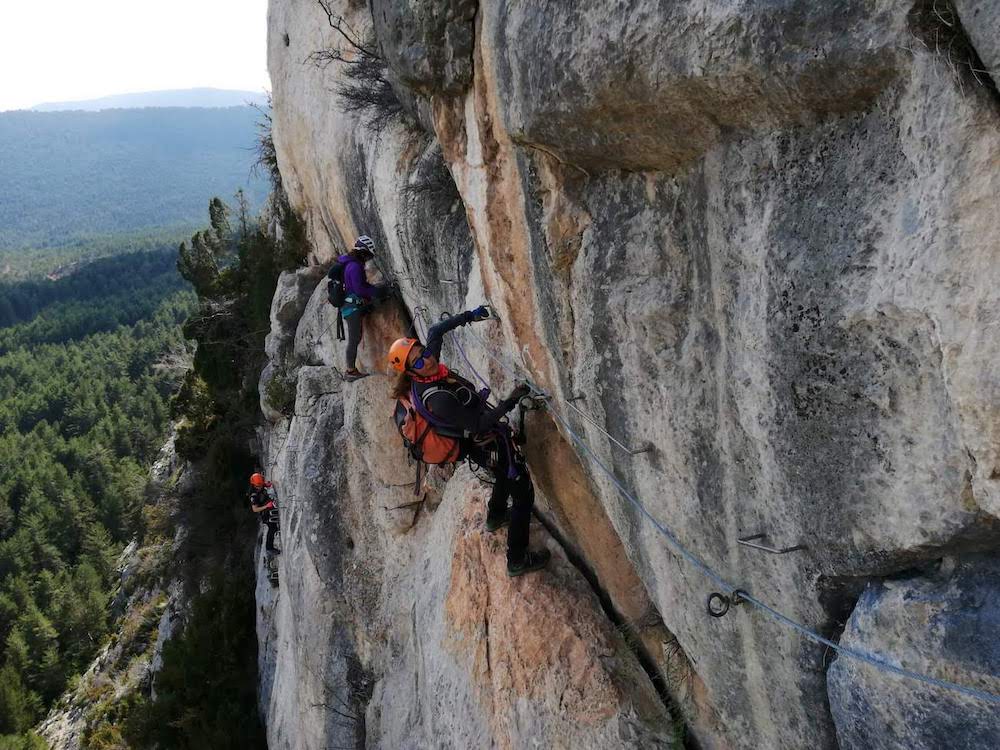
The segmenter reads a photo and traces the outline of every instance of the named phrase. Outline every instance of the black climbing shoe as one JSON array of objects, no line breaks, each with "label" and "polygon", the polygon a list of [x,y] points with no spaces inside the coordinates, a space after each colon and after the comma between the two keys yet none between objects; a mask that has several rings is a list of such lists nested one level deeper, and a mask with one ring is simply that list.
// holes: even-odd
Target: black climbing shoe
[{"label": "black climbing shoe", "polygon": [[510,524],[511,516],[510,509],[508,508],[501,517],[495,517],[488,514],[487,515],[485,523],[485,531],[492,533]]},{"label": "black climbing shoe", "polygon": [[282,550],[274,548],[276,549],[272,549],[266,550],[267,554],[272,555],[280,555]]},{"label": "black climbing shoe", "polygon": [[507,573],[509,577],[515,577],[544,568],[551,558],[551,553],[546,548],[535,552],[527,552],[520,562],[512,562],[508,559],[507,568]]},{"label": "black climbing shoe", "polygon": [[369,376],[370,373],[366,373],[355,370],[349,370],[344,372],[343,377],[344,382],[352,382]]}]

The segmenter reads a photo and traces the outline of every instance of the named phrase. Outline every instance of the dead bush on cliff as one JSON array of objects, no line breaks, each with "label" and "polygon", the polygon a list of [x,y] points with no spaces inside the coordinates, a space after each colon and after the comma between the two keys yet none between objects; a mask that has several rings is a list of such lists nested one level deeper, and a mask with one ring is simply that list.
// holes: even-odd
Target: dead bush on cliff
[{"label": "dead bush on cliff", "polygon": [[377,136],[394,123],[407,123],[407,114],[403,105],[388,78],[388,65],[378,50],[378,45],[373,34],[365,38],[342,17],[333,11],[330,0],[317,0],[327,19],[329,26],[337,33],[338,41],[336,45],[311,53],[306,61],[324,70],[333,64],[343,66],[343,73],[346,80],[338,84],[336,92],[346,111],[359,114],[365,121],[371,131]]},{"label": "dead bush on cliff", "polygon": [[990,72],[983,62],[965,30],[952,0],[919,0],[911,10],[908,19],[910,30],[919,42],[930,51],[944,60],[952,70],[959,85],[963,90],[966,83],[981,86],[989,91],[999,104],[1000,94]]}]

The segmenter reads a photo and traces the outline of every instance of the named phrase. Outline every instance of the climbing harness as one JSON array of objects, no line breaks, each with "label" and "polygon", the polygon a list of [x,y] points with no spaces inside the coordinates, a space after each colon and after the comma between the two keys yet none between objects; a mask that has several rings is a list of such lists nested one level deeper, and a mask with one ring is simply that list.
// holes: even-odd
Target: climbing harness
[{"label": "climbing harness", "polygon": [[[709,595],[706,605],[709,614],[716,618],[724,616],[733,605],[748,604],[780,624],[791,629],[807,640],[825,646],[841,655],[870,665],[884,672],[907,678],[935,687],[959,693],[991,704],[1000,705],[1000,695],[938,678],[895,665],[886,657],[879,654],[841,645],[793,620],[746,591],[731,584],[684,545],[673,531],[657,520],[573,428],[562,414],[553,407],[552,399],[523,375],[517,366],[504,361],[502,357],[492,352],[486,342],[474,331],[455,331],[460,335],[467,333],[479,341],[485,354],[513,378],[525,382],[532,390],[532,395],[544,400],[549,412],[566,434],[608,479],[622,497],[634,506],[639,513],[661,534],[679,555],[722,590]],[[744,546],[755,546],[748,543],[760,536],[744,538]],[[787,548],[784,552],[777,550],[774,554],[783,554],[794,550]],[[775,548],[764,548],[769,552]],[[562,399],[570,406],[568,399]],[[627,450],[621,443],[616,443]]]},{"label": "climbing harness", "polygon": [[470,455],[466,460],[471,472],[478,481],[482,484],[491,486],[495,484],[495,480],[491,480],[488,470],[488,467],[484,467],[474,461]]}]

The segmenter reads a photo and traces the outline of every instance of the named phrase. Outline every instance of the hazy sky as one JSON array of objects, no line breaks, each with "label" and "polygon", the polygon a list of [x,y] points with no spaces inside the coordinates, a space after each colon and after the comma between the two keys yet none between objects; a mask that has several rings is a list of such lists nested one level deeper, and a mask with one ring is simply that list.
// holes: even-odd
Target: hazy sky
[{"label": "hazy sky", "polygon": [[266,0],[86,0],[0,0],[0,110],[30,107],[41,102],[75,100],[140,91],[207,86],[258,91],[269,87],[266,70]]}]

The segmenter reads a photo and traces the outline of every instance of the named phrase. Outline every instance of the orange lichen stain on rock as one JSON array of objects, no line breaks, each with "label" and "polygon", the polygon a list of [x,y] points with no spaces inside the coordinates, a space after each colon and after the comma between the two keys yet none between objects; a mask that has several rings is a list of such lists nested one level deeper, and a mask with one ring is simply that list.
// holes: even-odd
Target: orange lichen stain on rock
[{"label": "orange lichen stain on rock", "polygon": [[583,554],[620,613],[629,621],[642,621],[655,609],[602,505],[592,490],[588,477],[576,453],[559,432],[547,412],[532,416],[526,430],[530,437],[530,467],[535,480],[558,519],[559,525]]},{"label": "orange lichen stain on rock", "polygon": [[553,250],[553,269],[564,284],[569,285],[569,274],[582,246],[583,234],[592,222],[592,217],[583,207],[571,200],[572,188],[580,176],[548,154],[538,153],[536,159],[547,239]]},{"label": "orange lichen stain on rock", "polygon": [[496,93],[497,87],[491,62],[483,57],[481,48],[477,46],[473,93],[486,182],[486,227],[477,227],[476,235],[486,246],[477,243],[484,278],[493,274],[503,288],[491,287],[503,295],[502,306],[506,313],[504,325],[509,325],[513,340],[517,341],[536,380],[547,387],[552,383],[550,351],[538,332],[545,329],[538,321],[539,311],[533,296],[525,295],[525,289],[536,289],[531,253],[530,223],[525,212],[527,197],[524,193],[515,147],[503,129]]},{"label": "orange lichen stain on rock", "polygon": [[403,147],[397,155],[396,164],[396,170],[401,182],[405,182],[406,176],[409,172],[414,162],[421,156],[425,149],[426,144],[420,139],[408,139],[403,142]]},{"label": "orange lichen stain on rock", "polygon": [[434,96],[431,101],[431,110],[435,133],[441,146],[443,155],[447,162],[451,164],[456,164],[464,161],[467,150],[467,137],[465,129],[465,120],[464,97],[452,97]]},{"label": "orange lichen stain on rock", "polygon": [[392,373],[388,381],[385,376],[389,373],[386,356],[392,342],[404,334],[409,326],[403,314],[403,307],[395,300],[394,302],[381,304],[371,313],[365,316],[364,325],[364,333],[359,350],[359,359],[363,369],[379,375],[379,380],[385,387],[387,405],[392,379],[396,373]]},{"label": "orange lichen stain on rock", "polygon": [[555,296],[559,319],[557,327],[561,353],[564,363],[576,360],[575,319],[572,302],[572,271],[582,247],[584,234],[592,222],[592,218],[587,210],[572,198],[579,188],[581,177],[579,172],[560,163],[552,156],[539,152],[535,156],[543,209],[543,218],[548,246],[551,250],[551,268],[554,282],[552,286],[561,292]]},{"label": "orange lichen stain on rock", "polygon": [[626,697],[613,670],[618,663],[615,637],[609,624],[599,614],[591,593],[566,564],[556,557],[545,571],[510,580],[506,575],[505,532],[489,534],[482,530],[484,502],[470,503],[455,540],[450,587],[445,611],[452,630],[452,647],[459,657],[468,660],[473,679],[479,685],[481,700],[490,710],[497,742],[509,741],[508,727],[518,701],[530,699],[535,710],[547,711],[562,721],[598,727],[618,713]]}]

